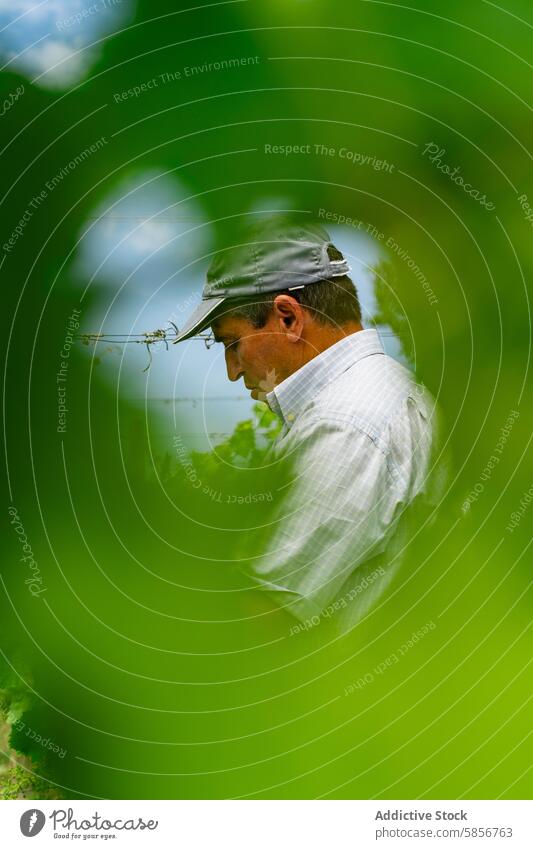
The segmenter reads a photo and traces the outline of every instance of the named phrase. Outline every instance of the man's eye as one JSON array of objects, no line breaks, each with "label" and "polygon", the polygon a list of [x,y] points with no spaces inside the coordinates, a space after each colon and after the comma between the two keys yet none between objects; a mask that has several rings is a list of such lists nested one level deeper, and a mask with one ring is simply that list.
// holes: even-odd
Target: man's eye
[{"label": "man's eye", "polygon": [[225,342],[224,345],[225,351],[231,350],[235,350],[236,347],[238,343],[238,340],[234,340],[230,342]]}]

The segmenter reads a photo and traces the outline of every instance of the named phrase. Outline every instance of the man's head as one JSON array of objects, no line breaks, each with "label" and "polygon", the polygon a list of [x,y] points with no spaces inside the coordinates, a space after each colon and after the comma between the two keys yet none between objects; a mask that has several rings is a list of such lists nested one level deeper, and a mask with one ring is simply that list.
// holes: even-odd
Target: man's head
[{"label": "man's head", "polygon": [[332,245],[328,233],[319,225],[307,220],[302,223],[277,215],[256,221],[248,231],[217,252],[208,271],[202,302],[175,341],[182,341],[211,325],[216,340],[225,345],[228,375],[231,380],[242,378],[254,398],[264,398],[265,394],[308,361],[344,336],[361,329],[361,312],[355,287],[347,275],[349,267],[341,253]]},{"label": "man's head", "polygon": [[[344,336],[362,329],[360,307],[355,287],[347,275],[333,279],[316,282],[297,290],[272,293],[233,304],[227,301],[227,308],[212,321],[211,327],[216,341],[224,344],[226,365],[229,379],[234,381],[242,377],[253,398],[262,400],[267,392],[311,359]],[[343,258],[335,248],[331,248],[330,253]]]}]

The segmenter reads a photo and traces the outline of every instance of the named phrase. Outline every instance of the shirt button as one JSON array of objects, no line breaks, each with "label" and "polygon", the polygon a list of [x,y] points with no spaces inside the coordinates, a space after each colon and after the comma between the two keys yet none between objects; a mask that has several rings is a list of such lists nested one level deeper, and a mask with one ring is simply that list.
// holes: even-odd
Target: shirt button
[{"label": "shirt button", "polygon": [[295,417],[294,414],[290,413],[287,416],[287,420],[291,422],[294,421]]}]

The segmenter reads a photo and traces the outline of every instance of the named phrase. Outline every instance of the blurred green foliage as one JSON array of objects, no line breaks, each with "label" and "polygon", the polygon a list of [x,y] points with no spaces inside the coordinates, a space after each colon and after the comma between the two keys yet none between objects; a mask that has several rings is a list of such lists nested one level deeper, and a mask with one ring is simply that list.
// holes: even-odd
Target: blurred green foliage
[{"label": "blurred green foliage", "polygon": [[[2,244],[48,181],[93,141],[105,135],[107,143],[50,191],[2,262],[5,444],[8,478],[2,563],[2,659],[15,678],[7,689],[28,699],[24,721],[68,750],[64,759],[47,754],[46,782],[66,798],[310,798],[529,798],[528,701],[530,686],[528,514],[512,533],[505,529],[532,482],[525,463],[531,430],[531,398],[525,391],[530,352],[530,310],[525,281],[532,277],[531,231],[517,197],[533,197],[527,141],[531,76],[527,61],[529,4],[514,0],[508,8],[451,1],[442,13],[423,4],[365,3],[223,3],[187,11],[161,1],[138,3],[135,23],[107,39],[89,77],[64,92],[47,91],[25,79],[25,95],[2,118]],[[98,369],[75,347],[68,362],[68,431],[58,434],[56,376],[66,320],[73,308],[107,307],[115,291],[81,281],[75,263],[80,233],[93,211],[124,177],[148,169],[172,173],[200,205],[218,246],[230,239],[232,217],[278,206],[350,216],[376,227],[384,245],[391,237],[429,278],[439,305],[431,305],[407,263],[393,254],[394,283],[378,285],[379,315],[408,335],[406,351],[443,410],[457,474],[432,528],[423,528],[409,546],[406,568],[384,604],[341,641],[325,626],[290,637],[290,618],[282,611],[268,610],[234,567],[238,541],[265,530],[265,503],[234,505],[211,495],[274,491],[273,506],[283,489],[254,470],[257,429],[245,422],[214,457],[195,455],[200,491],[168,462],[148,481],[144,469],[151,464],[150,433],[131,427],[139,411],[120,391],[113,366]],[[15,504],[47,590],[33,598],[6,508]],[[496,204],[492,213],[469,196],[423,153],[431,142],[445,151],[441,158]],[[417,629],[431,621],[437,626],[386,672],[375,673]],[[185,77],[183,69],[234,57],[260,57],[252,64]],[[392,172],[354,164],[339,153],[344,148],[393,163]],[[265,145],[310,144],[310,155],[280,156],[265,153]],[[494,470],[484,473],[512,410],[518,411]],[[0,76],[3,94],[15,90],[22,77],[6,67]],[[159,81],[149,91],[117,101],[115,95],[151,79]],[[346,695],[346,687],[370,674],[372,681]],[[160,76],[178,70],[182,79],[163,82]],[[275,425],[261,416],[267,440]]]}]

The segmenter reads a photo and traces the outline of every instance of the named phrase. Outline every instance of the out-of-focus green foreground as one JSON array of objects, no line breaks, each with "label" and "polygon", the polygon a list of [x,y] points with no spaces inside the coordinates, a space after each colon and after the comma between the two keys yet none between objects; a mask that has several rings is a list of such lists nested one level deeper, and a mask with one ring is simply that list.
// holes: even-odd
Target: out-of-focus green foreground
[{"label": "out-of-focus green foreground", "polygon": [[[525,284],[531,273],[531,226],[522,197],[533,198],[528,140],[530,90],[528,4],[448,3],[444,7],[373,2],[269,2],[264,0],[176,10],[175,4],[140,2],[133,23],[107,39],[86,81],[56,94],[25,82],[25,96],[1,118],[2,244],[10,236],[36,193],[73,157],[102,136],[107,142],[49,193],[9,252],[2,250],[5,452],[8,474],[1,567],[1,673],[17,751],[32,753],[33,771],[65,798],[459,798],[529,797],[529,577],[532,480],[526,466],[532,416],[526,382],[530,351],[530,308]],[[237,537],[264,521],[265,505],[221,504],[178,475],[149,473],[151,411],[140,417],[119,384],[119,368],[106,372],[74,346],[68,363],[68,428],[58,434],[57,375],[67,319],[75,308],[87,315],[98,299],[113,299],[113,290],[91,287],[75,276],[76,241],[92,210],[127,176],[146,170],[177,175],[223,244],[229,219],[281,199],[332,224],[342,216],[364,222],[380,242],[398,245],[392,286],[381,290],[380,308],[390,325],[401,326],[420,377],[439,399],[454,467],[450,489],[431,526],[422,528],[409,547],[408,564],[387,601],[341,640],[323,626],[292,633],[288,615],[266,615],[229,565]],[[181,78],[117,102],[113,95],[177,69],[247,57],[255,61]],[[230,470],[216,484],[222,492],[249,492],[250,483]],[[29,585],[28,561],[21,561],[21,526],[43,583]],[[0,77],[5,95],[24,79],[7,68]],[[422,269],[437,300],[432,303],[412,264]],[[274,152],[275,145],[303,145],[300,153]],[[37,733],[66,754],[35,743]],[[177,346],[161,356],[179,358]]]}]

